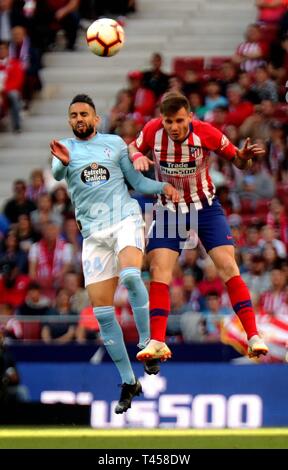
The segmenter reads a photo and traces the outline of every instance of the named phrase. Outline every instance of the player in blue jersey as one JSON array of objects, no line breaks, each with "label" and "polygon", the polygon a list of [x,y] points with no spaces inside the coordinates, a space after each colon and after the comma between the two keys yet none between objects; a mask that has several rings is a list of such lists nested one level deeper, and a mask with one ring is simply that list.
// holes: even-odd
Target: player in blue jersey
[{"label": "player in blue jersey", "polygon": [[93,101],[86,95],[76,95],[69,106],[69,122],[75,137],[51,142],[50,146],[53,157],[52,170],[55,179],[60,180],[65,178],[75,211],[76,220],[84,239],[83,243],[82,260],[85,283],[93,309],[100,326],[100,332],[107,350],[119,371],[122,381],[122,389],[119,401],[115,409],[115,413],[124,413],[131,405],[132,398],[142,392],[140,381],[135,378],[123,339],[123,334],[115,315],[113,302],[118,280],[128,289],[129,300],[132,307],[135,321],[139,336],[139,348],[145,348],[150,340],[148,293],[141,278],[141,270],[144,247],[144,223],[138,202],[130,196],[124,179],[125,177],[135,190],[148,194],[159,193],[164,194],[174,202],[179,200],[178,191],[170,184],[158,182],[145,177],[134,169],[129,159],[127,146],[119,136],[99,134],[97,130],[99,119]]}]

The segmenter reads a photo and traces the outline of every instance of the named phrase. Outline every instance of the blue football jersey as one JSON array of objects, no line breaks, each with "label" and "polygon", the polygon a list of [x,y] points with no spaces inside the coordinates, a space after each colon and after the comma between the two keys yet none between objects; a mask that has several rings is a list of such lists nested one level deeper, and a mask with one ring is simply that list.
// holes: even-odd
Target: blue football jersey
[{"label": "blue football jersey", "polygon": [[130,197],[124,176],[136,191],[147,194],[162,193],[165,183],[158,182],[145,177],[139,172],[135,170],[129,158],[127,146],[120,136],[106,134],[98,133],[90,140],[82,140],[75,138],[67,138],[60,141],[70,152],[70,163],[66,167],[54,156],[52,162],[52,173],[56,180],[66,179],[70,196],[75,210],[75,216],[79,227],[84,238],[88,237],[92,233],[106,228],[119,222],[130,215],[141,214],[141,210],[137,201]]}]

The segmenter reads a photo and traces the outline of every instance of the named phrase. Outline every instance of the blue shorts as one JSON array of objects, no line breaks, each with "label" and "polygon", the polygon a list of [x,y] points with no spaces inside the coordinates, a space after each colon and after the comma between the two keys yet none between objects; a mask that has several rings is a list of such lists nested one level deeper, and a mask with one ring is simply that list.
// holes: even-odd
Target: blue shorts
[{"label": "blue shorts", "polygon": [[194,229],[207,252],[218,246],[229,245],[234,245],[232,234],[221,205],[216,197],[211,206],[206,205],[198,211],[191,209],[190,213],[184,214],[177,212],[173,212],[163,207],[158,207],[154,214],[153,227],[149,236],[146,252],[159,248],[167,248],[176,251],[180,254],[188,237],[187,231]]}]

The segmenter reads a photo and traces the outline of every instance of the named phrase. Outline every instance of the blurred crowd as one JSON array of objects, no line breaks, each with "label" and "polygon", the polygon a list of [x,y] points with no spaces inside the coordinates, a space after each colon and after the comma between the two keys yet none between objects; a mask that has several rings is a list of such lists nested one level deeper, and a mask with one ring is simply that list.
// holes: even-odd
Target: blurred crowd
[{"label": "blurred crowd", "polygon": [[[244,39],[231,57],[191,58],[175,58],[173,74],[164,73],[161,54],[155,52],[151,58],[151,68],[144,70],[130,70],[127,76],[127,87],[118,91],[113,108],[102,119],[101,132],[116,133],[129,144],[149,119],[159,115],[159,101],[166,90],[182,91],[189,100],[195,118],[207,121],[222,131],[237,147],[247,137],[266,148],[266,156],[249,171],[243,172],[212,154],[210,171],[220,200],[232,229],[240,270],[251,291],[253,304],[259,316],[272,316],[288,322],[288,154],[287,139],[288,117],[287,103],[288,57],[288,1],[282,0],[277,7],[266,0],[257,0],[258,22],[247,26]],[[99,341],[99,328],[84,288],[81,264],[81,238],[66,187],[53,181],[49,170],[33,169],[29,181],[17,180],[13,182],[13,195],[3,208],[0,217],[0,321],[11,338],[22,340],[42,340],[47,343]],[[13,131],[22,130],[18,112],[24,102],[28,108],[34,92],[41,89],[39,74],[43,54],[54,49],[57,30],[64,29],[67,40],[67,49],[74,50],[80,19],[109,13],[123,17],[136,9],[134,1],[112,2],[100,2],[72,0],[53,0],[34,1],[0,0],[0,101],[0,112],[10,109]],[[220,340],[222,319],[233,313],[225,287],[195,234],[191,234],[188,249],[184,249],[175,268],[171,289],[172,309],[168,323],[168,342],[211,342]],[[120,285],[115,296],[116,311],[127,341],[138,341],[126,289]],[[10,81],[19,84],[5,89],[1,66],[11,71]],[[145,213],[145,204],[152,199],[132,192]],[[145,261],[142,274],[148,290],[150,280],[149,267]],[[46,26],[47,34],[36,32]],[[152,214],[146,214],[147,221]]]}]

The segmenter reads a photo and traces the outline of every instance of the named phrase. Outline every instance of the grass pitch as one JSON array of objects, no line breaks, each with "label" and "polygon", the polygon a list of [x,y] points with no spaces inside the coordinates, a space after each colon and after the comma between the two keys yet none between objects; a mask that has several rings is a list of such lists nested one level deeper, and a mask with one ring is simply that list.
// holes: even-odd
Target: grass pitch
[{"label": "grass pitch", "polygon": [[288,449],[288,428],[269,428],[253,430],[233,430],[229,429],[219,430],[153,429],[149,430],[137,429],[98,430],[89,428],[19,428],[0,428],[0,449],[182,449]]}]

